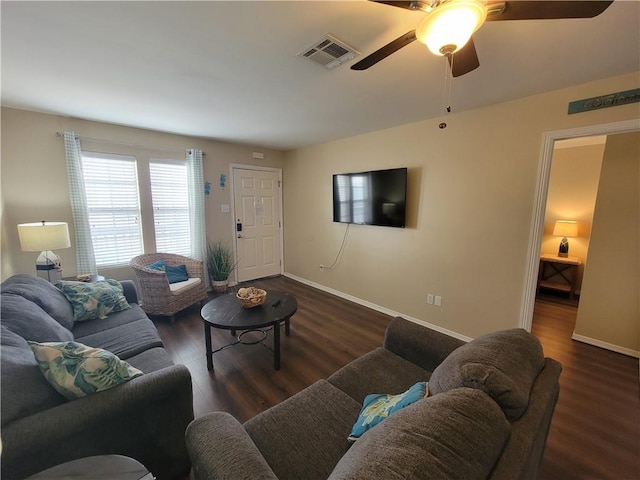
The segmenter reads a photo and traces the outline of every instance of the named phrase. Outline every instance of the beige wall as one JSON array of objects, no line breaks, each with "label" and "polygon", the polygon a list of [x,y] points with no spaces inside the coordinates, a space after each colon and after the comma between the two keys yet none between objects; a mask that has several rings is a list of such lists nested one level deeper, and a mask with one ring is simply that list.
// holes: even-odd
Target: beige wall
[{"label": "beige wall", "polygon": [[[470,337],[498,329],[518,326],[526,273],[527,253],[542,136],[545,132],[638,118],[637,103],[570,116],[566,115],[567,102],[637,87],[638,72],[558,91],[448,116],[448,129],[438,129],[438,118],[289,152],[282,152],[10,109],[2,108],[2,279],[14,273],[34,273],[35,254],[20,251],[15,224],[47,218],[72,223],[66,179],[63,143],[55,131],[73,130],[84,137],[108,139],[112,142],[183,149],[197,146],[205,151],[205,179],[212,183],[212,195],[207,198],[207,229],[210,237],[232,240],[232,219],[219,211],[221,203],[231,203],[228,186],[224,192],[218,186],[219,173],[229,174],[229,163],[258,164],[283,168],[285,271],[293,276],[385,309]],[[330,265],[339,250],[346,226],[332,223],[331,184],[332,173],[409,166],[408,228],[404,229],[352,225],[341,260],[335,269],[320,271],[319,264]],[[164,155],[168,152],[110,146],[109,152],[134,154],[142,164],[150,156]],[[60,251],[66,275],[76,274],[74,247]],[[442,308],[426,304],[427,292],[443,296]],[[106,273],[115,278],[130,278],[131,272],[127,270]],[[253,161],[250,153],[256,150],[265,152],[265,160]]]},{"label": "beige wall", "polygon": [[574,220],[579,223],[578,237],[569,239],[569,255],[578,257],[582,263],[578,270],[577,291],[581,288],[584,265],[586,264],[589,245],[589,240],[604,148],[605,143],[567,148],[555,148],[551,168],[544,224],[544,231],[541,246],[541,253],[557,255],[561,238],[552,235],[553,230],[556,220]]},{"label": "beige wall", "polygon": [[640,278],[640,133],[608,136],[605,149],[594,217],[590,249],[590,260],[585,270],[582,293],[575,329],[575,338],[618,346],[633,352],[640,352],[640,308],[639,304]]},{"label": "beige wall", "polygon": [[[519,326],[538,166],[543,132],[554,131],[638,118],[638,105],[634,104],[567,116],[567,104],[571,101],[637,87],[638,72],[631,74],[448,116],[448,129],[438,129],[439,118],[310,147],[287,153],[284,172],[285,268],[292,275],[384,308],[469,337],[474,337],[492,330]],[[352,225],[340,262],[334,270],[321,270],[318,265],[331,263],[339,250],[346,226],[332,222],[331,178],[333,173],[403,166],[409,167],[408,229]],[[442,308],[426,304],[427,292],[443,296]]]},{"label": "beige wall", "polygon": [[[206,152],[203,162],[205,180],[212,183],[211,194],[205,198],[207,234],[210,239],[233,240],[231,213],[221,213],[220,204],[231,204],[229,178],[225,190],[218,187],[221,172],[229,177],[229,164],[233,163],[282,168],[284,157],[282,152],[258,147],[233,144],[63,117],[6,108],[2,108],[2,250],[1,275],[3,280],[15,273],[35,274],[35,252],[21,252],[18,240],[16,224],[43,220],[64,221],[69,222],[72,248],[56,251],[61,257],[65,276],[76,275],[73,223],[69,201],[63,140],[56,136],[56,132],[72,130],[82,137],[109,140],[105,142],[81,140],[84,150],[133,155],[137,160],[143,221],[152,222],[151,197],[148,176],[148,158],[184,158],[186,148],[199,148]],[[127,267],[100,271],[112,278],[124,279],[133,277],[133,272]],[[154,251],[154,237],[147,231],[143,233],[147,250]],[[264,152],[264,160],[252,160],[252,151]],[[125,145],[139,145],[143,148]]]}]

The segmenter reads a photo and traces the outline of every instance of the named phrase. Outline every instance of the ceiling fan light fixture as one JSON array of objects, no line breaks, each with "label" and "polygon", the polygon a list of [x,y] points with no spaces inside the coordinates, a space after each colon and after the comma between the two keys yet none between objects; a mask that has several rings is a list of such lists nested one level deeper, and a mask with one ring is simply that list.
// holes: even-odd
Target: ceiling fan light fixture
[{"label": "ceiling fan light fixture", "polygon": [[485,21],[487,14],[487,7],[481,0],[451,0],[441,3],[426,15],[416,30],[416,38],[423,43],[436,55],[448,55],[457,52],[468,42],[472,35]]}]

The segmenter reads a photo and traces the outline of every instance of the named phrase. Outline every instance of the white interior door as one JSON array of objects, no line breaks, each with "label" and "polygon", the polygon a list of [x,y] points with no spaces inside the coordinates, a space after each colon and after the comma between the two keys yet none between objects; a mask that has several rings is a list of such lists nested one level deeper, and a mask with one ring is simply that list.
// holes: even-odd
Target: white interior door
[{"label": "white interior door", "polygon": [[281,274],[282,270],[281,207],[280,180],[281,174],[279,170],[265,170],[233,167],[232,172],[234,195],[234,208],[236,224],[236,251],[238,260],[237,275],[237,281],[241,282]]}]

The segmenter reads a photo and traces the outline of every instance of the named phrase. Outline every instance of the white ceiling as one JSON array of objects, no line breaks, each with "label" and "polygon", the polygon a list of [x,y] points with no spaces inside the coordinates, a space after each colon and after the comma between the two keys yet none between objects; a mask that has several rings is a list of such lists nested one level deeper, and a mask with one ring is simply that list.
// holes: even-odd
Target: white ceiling
[{"label": "white ceiling", "polygon": [[[2,106],[287,150],[430,118],[439,121],[443,105],[445,58],[435,57],[417,41],[367,70],[351,71],[350,65],[417,26],[423,14],[361,0],[357,1],[107,2],[1,2]],[[481,65],[477,70],[453,80],[451,105],[454,113],[603,78],[640,70],[640,1],[617,1],[595,19],[488,22],[473,36]],[[335,70],[327,70],[296,55],[328,32],[363,54]]]}]

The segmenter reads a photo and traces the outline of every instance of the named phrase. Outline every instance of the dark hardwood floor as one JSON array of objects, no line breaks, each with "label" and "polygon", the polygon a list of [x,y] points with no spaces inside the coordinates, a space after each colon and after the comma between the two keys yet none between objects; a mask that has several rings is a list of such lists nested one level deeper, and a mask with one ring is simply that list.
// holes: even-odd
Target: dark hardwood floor
[{"label": "dark hardwood floor", "polygon": [[532,331],[541,341],[546,355],[559,361],[564,366],[560,381],[560,398],[555,410],[539,478],[546,480],[591,479],[631,480],[640,478],[640,396],[638,359],[616,353],[570,339],[576,322],[577,306],[548,297],[538,298],[534,311]]},{"label": "dark hardwood floor", "polygon": [[[155,320],[162,338],[174,362],[186,364],[192,375],[196,418],[214,410],[227,411],[242,422],[291,396],[317,380],[326,377],[355,358],[381,345],[385,329],[390,320],[388,316],[284,277],[276,277],[250,283],[255,286],[292,293],[298,299],[298,310],[291,320],[291,337],[282,336],[282,357],[280,371],[273,370],[273,353],[262,345],[238,345],[214,354],[214,371],[206,370],[204,331],[198,308],[194,307],[176,316],[175,325],[162,318]],[[570,340],[575,320],[576,307],[540,300],[535,307],[533,332],[542,342],[546,355],[555,358],[563,364],[560,399],[554,415],[539,480],[599,479],[625,480],[640,478],[640,398],[638,382],[638,360]],[[214,349],[233,340],[228,331],[212,329]]]},{"label": "dark hardwood floor", "polygon": [[[329,375],[352,360],[380,345],[390,317],[282,276],[258,281],[252,281],[251,285],[267,289],[289,292],[297,298],[298,310],[291,320],[291,337],[281,334],[281,370],[275,371],[273,367],[273,352],[262,345],[238,345],[214,354],[214,370],[208,372],[206,365],[203,322],[196,307],[177,315],[173,326],[166,320],[156,320],[161,337],[175,363],[184,363],[191,371],[194,388],[194,408],[196,417],[215,410],[228,411],[242,422],[300,391],[314,382]],[[213,349],[218,348],[234,340],[229,331],[212,329]],[[273,345],[270,335],[264,344]]]}]

